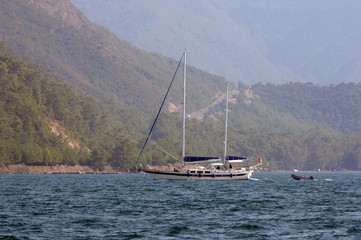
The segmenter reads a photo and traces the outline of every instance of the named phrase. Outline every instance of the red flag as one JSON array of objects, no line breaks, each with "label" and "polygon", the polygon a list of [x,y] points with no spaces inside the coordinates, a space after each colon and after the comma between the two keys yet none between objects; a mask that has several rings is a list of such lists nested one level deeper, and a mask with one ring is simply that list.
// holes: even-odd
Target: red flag
[{"label": "red flag", "polygon": [[260,156],[258,159],[258,163],[261,163],[262,165],[262,158]]}]

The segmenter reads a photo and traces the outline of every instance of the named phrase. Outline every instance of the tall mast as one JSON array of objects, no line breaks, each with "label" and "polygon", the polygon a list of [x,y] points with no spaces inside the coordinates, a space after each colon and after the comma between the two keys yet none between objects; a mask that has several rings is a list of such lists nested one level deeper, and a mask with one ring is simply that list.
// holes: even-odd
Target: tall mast
[{"label": "tall mast", "polygon": [[147,143],[150,139],[150,137],[155,125],[160,114],[166,100],[172,85],[174,81],[179,68],[182,62],[183,56],[185,54],[182,54],[182,56],[179,62],[178,63],[177,67],[170,84],[166,93],[164,97],[161,105],[159,109],[155,119],[151,127],[147,137],[139,154],[134,166],[137,165],[147,144]]},{"label": "tall mast", "polygon": [[183,118],[182,135],[182,167],[184,167],[185,147],[185,130],[186,112],[186,66],[187,62],[186,59],[187,51],[185,48],[184,53],[184,64],[183,81]]},{"label": "tall mast", "polygon": [[225,131],[224,152],[223,164],[225,167],[227,152],[227,147],[228,135],[227,137],[228,133],[228,97],[229,83],[227,83],[226,94],[226,112],[225,117],[226,115],[225,120]]}]

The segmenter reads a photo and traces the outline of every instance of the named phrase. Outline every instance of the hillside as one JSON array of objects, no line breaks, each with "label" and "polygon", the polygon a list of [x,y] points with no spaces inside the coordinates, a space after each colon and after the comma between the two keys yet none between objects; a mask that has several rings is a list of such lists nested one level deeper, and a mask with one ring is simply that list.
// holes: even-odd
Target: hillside
[{"label": "hillside", "polygon": [[[109,165],[126,172],[132,166],[139,150],[137,143],[143,140],[142,136],[136,133],[137,129],[144,129],[144,125],[138,120],[139,115],[119,106],[115,108],[112,103],[99,102],[94,98],[78,92],[70,85],[54,79],[48,74],[43,72],[38,66],[23,62],[8,54],[10,50],[0,41],[0,166],[12,164],[24,164],[32,166],[77,165],[87,165],[101,170]],[[290,170],[294,168],[308,170],[322,169],[327,170],[342,169],[355,170],[360,169],[359,161],[361,154],[361,134],[330,134],[316,130],[306,133],[291,132],[285,129],[274,132],[264,132],[254,129],[229,127],[229,153],[255,157],[260,155],[264,158],[266,168]],[[180,120],[177,113],[161,113],[160,121],[156,127],[150,143],[141,162],[147,164],[158,164],[177,163],[163,149],[176,156],[180,156]],[[223,127],[213,122],[190,120],[187,124],[187,154],[208,154],[221,156],[222,152],[224,131]],[[48,167],[42,172],[60,171],[61,167]],[[90,168],[68,167],[67,171],[72,172]],[[231,104],[231,117],[235,112],[236,105]],[[29,171],[21,167],[15,171],[24,172]]]},{"label": "hillside", "polygon": [[265,84],[257,84],[252,86],[251,90],[254,95],[259,96],[259,100],[267,107],[284,114],[288,114],[300,120],[316,123],[322,126],[342,132],[346,132],[361,133],[361,83],[344,83],[336,85],[326,86],[321,86],[309,83],[304,84],[300,83],[289,83],[280,85]]},{"label": "hillside", "polygon": [[[268,132],[278,130],[288,130],[296,132],[304,132],[321,131],[327,133],[345,133],[349,132],[356,133],[361,133],[361,85],[353,83],[343,83],[338,85],[324,86],[308,83],[291,83],[278,85],[274,84],[263,84],[259,83],[254,85],[250,88],[244,87],[237,91],[233,91],[234,95],[230,97],[230,110],[232,113],[229,117],[232,126],[239,128],[253,128],[264,132]],[[206,121],[213,121],[224,122],[224,98],[221,103],[213,106],[202,113]]]},{"label": "hillside", "polygon": [[[21,59],[41,64],[67,81],[73,84],[83,91],[100,99],[112,95],[127,105],[134,107],[145,113],[153,113],[160,102],[162,96],[177,65],[177,60],[166,58],[159,55],[146,52],[132,46],[127,42],[119,39],[116,35],[105,29],[92,23],[73,6],[70,0],[53,1],[49,0],[30,1],[20,0],[0,1],[0,38],[6,41]],[[215,95],[224,83],[223,79],[191,67],[188,75],[190,91],[188,96],[192,99],[189,108],[194,109],[209,103],[209,96]],[[180,90],[173,95],[173,103],[179,104]],[[174,49],[178,60],[182,53],[177,50],[181,47]]]},{"label": "hillside", "polygon": [[176,1],[153,0],[149,1],[136,0],[126,1],[73,0],[74,4],[93,21],[109,28],[120,37],[139,47],[168,56],[176,57],[174,50],[182,46],[187,46],[194,55],[192,65],[224,77],[228,80],[234,82],[242,81],[251,84],[259,82],[284,83],[289,82],[312,82],[325,85],[346,82],[361,82],[361,59],[359,55],[361,34],[358,27],[359,17],[361,13],[361,4],[357,1],[292,1],[274,0],[270,1],[258,0],[233,0],[219,1],[215,0],[193,1],[184,0]]},{"label": "hillside", "polygon": [[108,164],[125,169],[130,168],[130,162],[136,152],[137,135],[129,128],[128,121],[133,127],[144,128],[137,114],[121,106],[115,107],[109,104],[98,101],[94,98],[74,90],[72,86],[55,79],[50,75],[46,73],[38,66],[21,61],[10,55],[9,51],[4,42],[0,40],[0,164],[54,165],[61,164],[72,165],[79,164],[97,167],[101,167]]},{"label": "hillside", "polygon": [[[69,0],[56,1],[44,0],[35,1],[15,0],[0,2],[0,37],[6,41],[10,48],[0,41],[0,164],[54,165],[59,164],[73,165],[80,164],[102,168],[109,165],[127,170],[132,166],[143,142],[151,120],[155,114],[176,67],[179,56],[175,60],[141,50],[118,38],[106,29],[93,24],[76,9]],[[290,170],[294,168],[310,170],[321,169],[360,169],[361,149],[359,113],[359,85],[350,83],[322,87],[304,84],[267,85],[257,84],[249,87],[239,82],[230,106],[229,154],[255,157],[262,155],[269,168]],[[225,79],[188,66],[189,113],[205,110],[202,114],[205,120],[199,121],[191,118],[187,120],[187,140],[186,155],[215,155],[222,156],[224,131],[222,122],[224,118],[224,107]],[[161,165],[178,162],[167,153],[179,158],[181,126],[179,112],[163,111],[142,159],[141,163]],[[168,103],[174,110],[181,105],[181,74],[179,74]],[[188,61],[192,64],[194,52],[190,51]]]},{"label": "hillside", "polygon": [[[55,1],[46,0],[34,1],[16,0],[1,2],[0,27],[0,37],[10,45],[18,57],[42,64],[50,71],[84,92],[102,101],[112,99],[113,104],[130,106],[138,110],[141,114],[141,118],[153,117],[177,65],[177,60],[167,58],[140,50],[120,39],[107,30],[92,23],[75,8],[69,0]],[[281,95],[279,100],[269,99],[265,96],[273,96],[277,98],[278,94],[270,92],[266,89],[261,100],[252,105],[241,105],[234,124],[237,127],[250,127],[271,131],[275,129],[291,129],[299,131],[316,128],[324,128],[328,131],[358,131],[357,120],[350,124],[340,123],[340,117],[336,116],[338,123],[332,123],[333,119],[325,115],[317,118],[310,117],[312,108],[304,109],[295,114],[279,107],[286,101]],[[211,105],[218,96],[224,94],[225,83],[223,78],[213,75],[189,66],[188,71],[188,100],[187,110],[191,113]],[[181,83],[179,79],[171,92],[169,105],[178,108],[181,104]],[[189,54],[188,63],[192,64],[197,56],[192,50]],[[355,111],[351,107],[348,114],[352,115]],[[182,78],[179,73],[176,78]],[[317,90],[322,89],[313,90],[317,96]]]}]

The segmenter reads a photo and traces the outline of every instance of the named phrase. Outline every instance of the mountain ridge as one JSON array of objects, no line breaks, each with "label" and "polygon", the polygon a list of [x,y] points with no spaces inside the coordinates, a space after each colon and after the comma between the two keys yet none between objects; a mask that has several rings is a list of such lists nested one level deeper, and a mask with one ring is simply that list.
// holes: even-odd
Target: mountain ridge
[{"label": "mountain ridge", "polygon": [[[20,58],[30,61],[34,61],[41,64],[64,79],[91,95],[102,98],[110,93],[127,105],[137,107],[140,111],[149,113],[154,111],[152,105],[157,105],[164,90],[175,69],[177,61],[152,53],[148,53],[132,46],[128,42],[121,40],[108,30],[92,23],[77,10],[69,0],[53,2],[49,0],[33,1],[15,0],[1,2],[1,13],[0,17],[4,27],[0,29],[0,37],[6,41]],[[208,95],[215,94],[224,80],[217,76],[206,73],[189,66],[189,72],[190,86],[195,90],[188,95],[196,100],[191,102],[190,109],[207,103],[208,99],[203,97],[205,93],[200,86],[207,87]],[[181,93],[177,92],[174,96],[174,101],[179,101]]]},{"label": "mountain ridge", "polygon": [[146,2],[140,0],[124,1],[73,0],[74,4],[91,19],[97,23],[109,28],[120,37],[129,41],[136,46],[171,57],[175,56],[171,50],[180,46],[185,46],[193,52],[195,56],[193,65],[212,73],[225,77],[228,81],[252,84],[259,82],[283,83],[292,82],[312,82],[325,85],[361,81],[361,58],[356,54],[360,51],[359,42],[361,37],[356,24],[361,13],[361,5],[356,1],[326,1],[321,0],[302,2],[276,0],[268,1],[261,0],[231,1],[216,1],[212,0],[196,1],[171,1],[157,0]]},{"label": "mountain ridge", "polygon": [[[18,57],[33,63],[25,63],[8,55],[0,59],[0,70],[6,73],[0,75],[1,84],[10,88],[0,88],[0,131],[6,134],[0,134],[0,164],[6,164],[10,162],[32,164],[51,164],[64,162],[70,165],[78,163],[102,167],[112,164],[120,165],[126,169],[130,168],[147,133],[147,128],[156,111],[177,65],[176,60],[135,48],[129,42],[119,39],[107,29],[94,24],[78,28],[77,17],[68,24],[63,24],[64,13],[52,16],[50,7],[40,8],[24,0],[0,1],[0,37],[6,40]],[[230,113],[229,150],[230,154],[254,157],[261,155],[268,160],[273,169],[292,169],[295,165],[299,169],[336,168],[359,169],[358,160],[361,155],[359,130],[361,125],[358,115],[361,103],[359,85],[343,84],[327,87],[304,83],[291,83],[287,85],[261,84],[249,86],[239,81],[237,88],[233,83],[231,88],[240,92],[230,102]],[[203,120],[187,119],[187,155],[209,154],[221,157],[223,150],[224,122],[224,100],[210,107]],[[141,160],[142,164],[164,165],[175,161],[155,147],[159,145],[175,156],[180,156],[181,122],[178,112],[172,113],[163,111],[154,130],[150,144]],[[218,95],[223,95],[226,90],[226,82],[224,78],[210,74],[188,65],[188,113],[210,105]],[[61,124],[66,130],[66,135],[76,140],[84,150],[80,153],[66,145],[48,129],[48,124],[43,122],[45,105],[48,109],[45,115]],[[176,108],[182,105],[181,76],[177,75],[169,100]],[[42,65],[31,70],[34,61]],[[191,51],[190,64],[196,54]],[[63,8],[70,1],[64,0]],[[47,73],[38,70],[47,69]],[[15,139],[7,138],[14,135]]]}]

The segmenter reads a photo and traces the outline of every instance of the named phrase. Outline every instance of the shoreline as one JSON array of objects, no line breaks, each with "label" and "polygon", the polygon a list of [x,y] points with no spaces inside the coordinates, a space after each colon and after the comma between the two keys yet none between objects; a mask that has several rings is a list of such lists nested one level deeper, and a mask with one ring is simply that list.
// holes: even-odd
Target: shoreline
[{"label": "shoreline", "polygon": [[116,174],[127,173],[119,169],[107,166],[100,170],[96,168],[88,166],[82,166],[78,165],[72,166],[63,165],[47,166],[29,166],[20,164],[16,165],[0,166],[0,174]]}]

